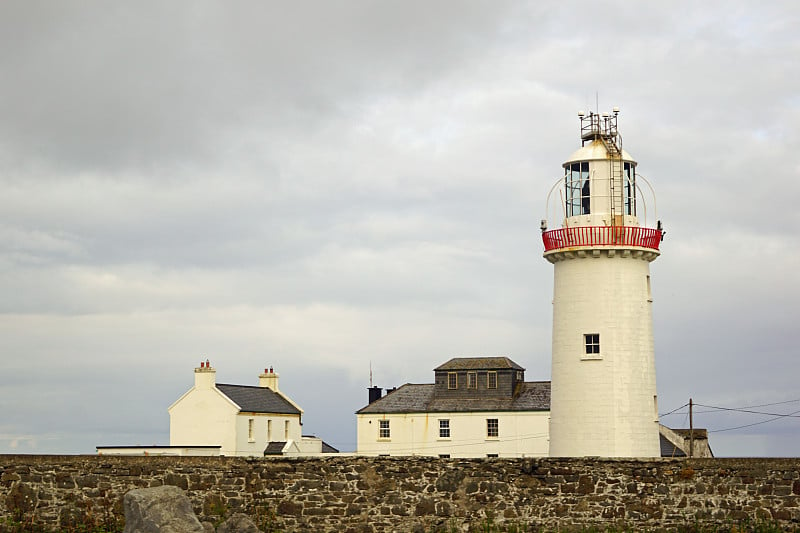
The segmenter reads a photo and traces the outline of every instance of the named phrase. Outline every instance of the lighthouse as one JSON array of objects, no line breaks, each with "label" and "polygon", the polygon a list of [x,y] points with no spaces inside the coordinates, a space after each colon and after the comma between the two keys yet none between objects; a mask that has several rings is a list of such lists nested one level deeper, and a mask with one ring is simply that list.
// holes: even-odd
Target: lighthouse
[{"label": "lighthouse", "polygon": [[[558,179],[548,195],[547,217],[541,224],[545,258],[554,265],[551,409],[549,455],[556,457],[656,457],[660,455],[654,348],[652,327],[650,262],[657,258],[664,233],[660,222],[648,224],[657,220],[654,191],[638,170],[638,164],[622,146],[622,138],[617,128],[619,111],[615,107],[612,113],[579,113],[581,146],[563,165],[563,176]],[[558,229],[547,229],[550,221],[561,224]]]}]

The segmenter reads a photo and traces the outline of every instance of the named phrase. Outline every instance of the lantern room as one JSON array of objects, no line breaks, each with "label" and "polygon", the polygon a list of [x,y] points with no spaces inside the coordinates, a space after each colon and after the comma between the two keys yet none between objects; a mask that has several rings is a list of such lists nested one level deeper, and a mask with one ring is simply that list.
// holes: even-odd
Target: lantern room
[{"label": "lantern room", "polygon": [[[563,165],[564,173],[552,187],[547,200],[547,219],[541,220],[545,251],[580,246],[641,246],[657,251],[663,234],[659,221],[654,228],[646,228],[648,219],[656,220],[655,195],[646,179],[638,173],[636,160],[622,148],[622,138],[617,127],[619,108],[614,108],[612,113],[579,112],[581,147],[572,154]],[[549,221],[559,221],[562,228],[548,231]]]}]

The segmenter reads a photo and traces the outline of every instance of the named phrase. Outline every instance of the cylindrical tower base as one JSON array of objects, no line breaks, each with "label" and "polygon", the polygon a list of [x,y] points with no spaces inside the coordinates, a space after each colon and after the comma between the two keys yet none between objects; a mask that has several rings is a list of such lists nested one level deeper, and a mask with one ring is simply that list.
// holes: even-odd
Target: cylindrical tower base
[{"label": "cylindrical tower base", "polygon": [[554,279],[550,456],[656,457],[660,454],[650,288],[649,263],[659,253],[633,248],[611,249],[587,249],[552,252],[545,255],[554,265]]}]

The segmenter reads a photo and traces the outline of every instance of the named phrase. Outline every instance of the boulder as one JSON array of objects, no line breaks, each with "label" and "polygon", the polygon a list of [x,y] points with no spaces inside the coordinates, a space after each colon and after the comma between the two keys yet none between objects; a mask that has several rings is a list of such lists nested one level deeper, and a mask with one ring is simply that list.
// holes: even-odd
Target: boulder
[{"label": "boulder", "polygon": [[195,515],[190,502],[188,498],[180,488],[173,486],[166,485],[158,487],[130,490],[124,497],[124,509],[126,525],[123,533],[207,533]]},{"label": "boulder", "polygon": [[261,532],[252,520],[247,515],[240,513],[236,513],[229,518],[217,527],[217,533],[261,533]]}]

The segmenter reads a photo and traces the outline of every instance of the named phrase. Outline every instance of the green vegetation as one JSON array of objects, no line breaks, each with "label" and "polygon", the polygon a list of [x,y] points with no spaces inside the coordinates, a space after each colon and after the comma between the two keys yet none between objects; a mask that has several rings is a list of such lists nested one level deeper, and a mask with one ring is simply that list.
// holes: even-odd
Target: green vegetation
[{"label": "green vegetation", "polygon": [[[496,523],[491,515],[483,519],[480,524],[471,526],[467,531],[471,533],[630,533],[648,531],[687,533],[800,533],[800,526],[781,525],[777,522],[768,520],[761,520],[757,521],[745,520],[741,522],[715,525],[708,525],[695,523],[678,526],[665,527],[657,526],[646,528],[640,526],[612,525],[566,526],[556,528],[531,526],[514,522]],[[460,533],[464,531],[455,519],[451,519],[446,525],[435,526],[430,529],[430,533]]]}]

